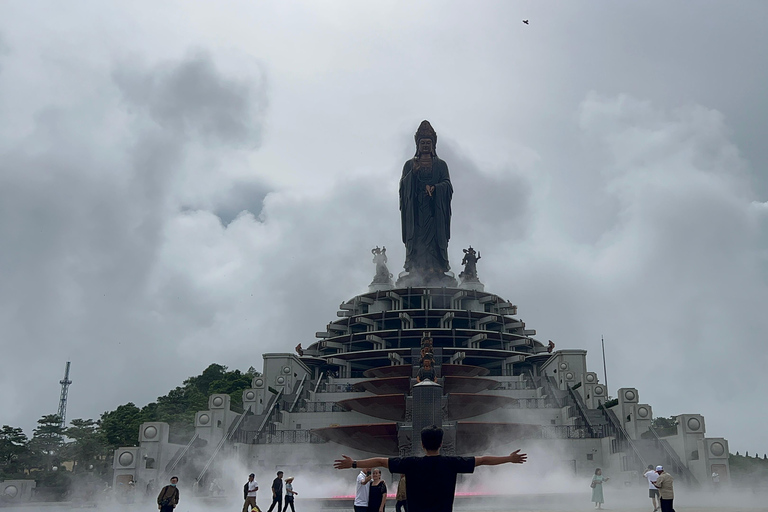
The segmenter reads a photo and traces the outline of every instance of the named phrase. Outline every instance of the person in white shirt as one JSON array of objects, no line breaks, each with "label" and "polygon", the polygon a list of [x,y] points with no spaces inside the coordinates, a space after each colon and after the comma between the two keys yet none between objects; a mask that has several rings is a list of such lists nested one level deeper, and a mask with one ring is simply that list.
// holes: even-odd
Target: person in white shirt
[{"label": "person in white shirt", "polygon": [[659,496],[659,490],[655,487],[654,483],[658,478],[659,474],[655,471],[653,465],[648,465],[647,470],[644,474],[644,477],[646,477],[649,483],[649,496],[652,500],[653,505],[654,507],[653,512],[655,512],[658,510],[657,499]]},{"label": "person in white shirt", "polygon": [[249,512],[248,508],[250,504],[252,511],[261,512],[256,502],[257,492],[259,488],[258,484],[255,480],[255,474],[251,473],[243,489],[245,502],[243,507],[242,512]]},{"label": "person in white shirt", "polygon": [[354,503],[354,508],[355,512],[367,512],[369,499],[370,483],[372,479],[371,472],[369,469],[367,474],[361,470],[356,481],[356,493]]}]

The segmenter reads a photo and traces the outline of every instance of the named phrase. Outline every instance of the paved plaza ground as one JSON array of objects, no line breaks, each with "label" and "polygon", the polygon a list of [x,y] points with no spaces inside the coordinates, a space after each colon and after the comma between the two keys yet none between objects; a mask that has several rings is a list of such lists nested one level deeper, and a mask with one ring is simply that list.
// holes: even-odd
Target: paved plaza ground
[{"label": "paved plaza ground", "polygon": [[[596,510],[589,501],[590,493],[568,494],[546,494],[525,494],[484,497],[465,497],[457,500],[454,508],[456,512],[470,511],[475,512],[588,512]],[[684,491],[675,500],[675,512],[768,512],[768,493],[732,492],[715,494]],[[0,507],[0,512],[29,512],[34,509],[48,512],[70,512],[75,510],[100,512],[105,511],[137,512],[158,510],[152,502],[128,504],[119,504],[112,502],[80,507],[73,504],[33,503],[15,507]],[[638,490],[621,492],[607,493],[603,510],[614,512],[652,512],[650,499],[638,494]],[[238,512],[242,506],[242,500],[230,497],[214,499],[183,498],[175,512]],[[352,503],[348,500],[328,500],[317,498],[297,499],[296,512],[343,511],[352,512]],[[265,498],[258,500],[261,508],[266,512],[270,501]],[[386,507],[387,512],[395,512],[393,503]]]}]

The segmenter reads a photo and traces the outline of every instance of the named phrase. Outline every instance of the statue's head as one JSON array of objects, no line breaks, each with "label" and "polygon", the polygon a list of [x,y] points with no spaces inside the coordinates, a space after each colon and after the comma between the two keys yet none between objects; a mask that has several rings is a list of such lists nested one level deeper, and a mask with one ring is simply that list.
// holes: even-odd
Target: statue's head
[{"label": "statue's head", "polygon": [[435,157],[436,153],[437,135],[430,123],[426,120],[423,120],[414,136],[417,147],[417,151],[416,154],[431,154]]}]

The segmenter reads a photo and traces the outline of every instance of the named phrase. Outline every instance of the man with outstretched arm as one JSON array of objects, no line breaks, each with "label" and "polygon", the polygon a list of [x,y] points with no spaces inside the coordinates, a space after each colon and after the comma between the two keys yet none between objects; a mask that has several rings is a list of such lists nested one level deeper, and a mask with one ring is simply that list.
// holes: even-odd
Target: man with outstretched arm
[{"label": "man with outstretched arm", "polygon": [[527,461],[527,455],[517,450],[506,456],[489,456],[471,457],[443,456],[439,453],[442,445],[443,429],[433,426],[424,428],[421,432],[422,445],[426,454],[424,457],[399,457],[393,458],[379,457],[360,460],[354,460],[345,455],[333,463],[336,469],[385,467],[392,473],[405,474],[408,482],[407,504],[409,510],[421,512],[452,512],[457,477],[457,473],[472,473],[477,466],[511,463],[521,464]]}]

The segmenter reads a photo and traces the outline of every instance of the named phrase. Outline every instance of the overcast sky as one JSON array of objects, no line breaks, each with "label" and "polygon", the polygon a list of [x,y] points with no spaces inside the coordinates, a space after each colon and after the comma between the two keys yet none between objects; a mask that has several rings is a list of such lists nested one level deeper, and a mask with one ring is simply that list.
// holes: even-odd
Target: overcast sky
[{"label": "overcast sky", "polygon": [[309,345],[345,300],[365,291],[374,273],[370,248],[386,244],[393,273],[402,267],[397,185],[404,160],[414,153],[413,133],[422,119],[429,119],[438,133],[437,153],[448,162],[455,190],[450,257],[458,272],[462,247],[480,249],[479,274],[487,289],[519,305],[519,314],[542,342],[552,338],[559,348],[586,348],[589,367],[603,378],[599,336],[605,335],[609,388],[636,387],[657,416],[702,412],[709,436],[727,436],[733,450],[765,453],[768,321],[768,39],[766,2],[300,2],[108,2],[4,1],[0,11],[0,422],[31,430],[40,415],[55,413],[65,361],[73,361],[68,418],[93,417],[129,401],[144,405],[214,362],[243,370],[262,365],[261,353]]}]

